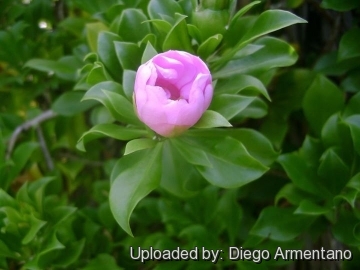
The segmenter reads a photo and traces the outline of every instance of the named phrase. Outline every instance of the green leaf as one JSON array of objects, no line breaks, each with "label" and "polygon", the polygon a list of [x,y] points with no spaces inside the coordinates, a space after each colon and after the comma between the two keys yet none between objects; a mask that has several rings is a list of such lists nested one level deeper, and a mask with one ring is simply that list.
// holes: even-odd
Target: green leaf
[{"label": "green leaf", "polygon": [[3,208],[3,206],[8,206],[14,208],[16,208],[16,202],[14,198],[12,197],[6,192],[2,189],[0,189],[0,204]]},{"label": "green leaf", "polygon": [[117,79],[121,79],[121,67],[116,55],[116,53],[114,45],[114,41],[121,41],[121,38],[117,35],[113,33],[109,32],[101,32],[98,37],[97,44],[98,49],[97,51],[100,59],[104,64],[107,69],[113,78]]},{"label": "green leaf", "polygon": [[330,210],[330,209],[318,205],[306,199],[303,199],[298,208],[295,210],[294,214],[308,215],[312,216],[316,216],[323,215],[329,212]]},{"label": "green leaf", "polygon": [[344,96],[335,84],[334,84],[324,76],[318,75],[315,79],[306,93],[303,100],[303,105],[304,113],[312,129],[319,135],[323,126],[328,118],[333,114],[339,111],[343,108],[344,104]]},{"label": "green leaf", "polygon": [[192,145],[187,144],[184,140],[178,139],[172,139],[170,142],[179,152],[187,162],[194,165],[212,167],[212,166],[205,152],[192,146]]},{"label": "green leaf", "polygon": [[216,94],[226,93],[227,94],[234,94],[241,93],[246,90],[246,93],[251,93],[253,92],[262,94],[264,96],[270,101],[270,98],[268,93],[265,87],[261,81],[256,78],[252,76],[241,74],[237,74],[226,79],[222,79],[218,80],[218,81],[215,88],[216,90]]},{"label": "green leaf", "polygon": [[116,220],[125,232],[132,236],[133,236],[130,226],[130,217],[135,207],[141,199],[142,199],[159,185],[161,177],[161,142],[154,149],[138,151],[121,158],[118,164],[122,169],[112,183],[109,197],[111,210]]},{"label": "green leaf", "polygon": [[52,110],[58,114],[60,115],[67,116],[72,116],[74,115],[85,111],[96,105],[96,102],[94,101],[89,100],[81,101],[84,95],[83,93],[74,91],[69,91],[71,92],[66,92],[58,97],[54,102],[52,105]]},{"label": "green leaf", "polygon": [[187,25],[185,20],[186,16],[177,13],[175,14],[176,22],[168,33],[165,39],[162,47],[163,51],[172,50],[181,50],[193,53],[193,50],[191,45],[191,41],[188,34]]},{"label": "green leaf", "polygon": [[105,81],[112,80],[111,76],[109,75],[104,66],[103,63],[99,62],[95,62],[92,68],[89,72],[86,79],[86,83],[89,85],[95,85],[98,83]]},{"label": "green leaf", "polygon": [[14,164],[14,165],[11,169],[9,175],[9,179],[14,179],[22,170],[32,155],[35,150],[39,148],[39,144],[34,142],[28,141],[30,142],[25,142],[18,146],[15,150],[11,158]]},{"label": "green leaf", "polygon": [[314,170],[306,164],[306,162],[298,153],[294,152],[289,154],[279,155],[278,162],[280,163],[295,186],[303,190],[320,197],[325,197],[329,196],[329,192],[325,190],[322,186],[319,186],[319,180]]},{"label": "green leaf", "polygon": [[342,87],[345,91],[353,93],[358,93],[360,88],[360,69],[355,69],[357,70],[352,70],[349,74],[341,83],[341,89]]},{"label": "green leaf", "polygon": [[[338,61],[342,61],[348,59],[358,57],[360,57],[360,41],[358,37],[359,37],[360,33],[360,28],[353,28],[344,34],[341,39],[339,46],[338,55]],[[358,5],[360,6],[359,2]]]},{"label": "green leaf", "polygon": [[260,15],[253,26],[245,35],[240,41],[240,44],[248,43],[255,39],[259,37],[294,24],[301,23],[306,23],[306,21],[300,18],[294,14],[290,12],[282,10],[268,10],[260,14]]},{"label": "green leaf", "polygon": [[76,70],[70,64],[63,61],[58,60],[58,61],[42,59],[35,59],[37,58],[27,61],[24,65],[24,67],[28,67],[39,71],[50,73],[54,73],[60,78],[66,80],[73,81],[75,80]]},{"label": "green leaf", "polygon": [[254,1],[250,3],[240,9],[233,17],[231,21],[230,26],[231,27],[234,23],[235,22],[253,7],[258,4],[262,2],[260,1]]},{"label": "green leaf", "polygon": [[100,124],[95,126],[88,131],[84,133],[77,143],[76,147],[81,151],[85,151],[85,144],[95,139],[103,137],[109,137],[114,138],[118,140],[122,140],[126,141],[148,135],[145,130],[130,128],[114,124]]},{"label": "green leaf", "polygon": [[355,189],[345,189],[342,193],[334,197],[334,204],[337,204],[343,200],[344,200],[353,208],[355,208],[358,195],[359,195],[359,191]]},{"label": "green leaf", "polygon": [[339,156],[337,152],[332,148],[328,148],[324,153],[320,159],[320,164],[318,168],[318,175],[324,178],[326,181],[327,188],[334,194],[339,194],[348,182],[350,178],[350,169]]},{"label": "green leaf", "polygon": [[101,31],[108,31],[108,27],[102,23],[100,22],[94,22],[92,23],[87,23],[86,26],[86,33],[87,41],[89,45],[92,52],[97,52],[98,37]]},{"label": "green leaf", "polygon": [[124,92],[127,98],[131,101],[133,101],[132,100],[134,89],[135,80],[136,76],[136,72],[132,70],[124,70],[123,79],[123,86]]},{"label": "green leaf", "polygon": [[211,36],[200,45],[197,52],[200,57],[204,59],[205,59],[211,55],[219,45],[221,43],[223,36],[220,34],[216,34],[218,35]]},{"label": "green leaf", "polygon": [[158,30],[160,34],[165,35],[164,37],[171,31],[172,27],[172,25],[168,22],[164,20],[160,19],[154,19],[146,21],[149,22],[153,24],[155,26],[156,30]]},{"label": "green leaf", "polygon": [[122,95],[112,92],[113,91],[102,90],[103,92],[110,102],[110,103],[117,112],[118,114],[122,116],[125,121],[133,124],[142,126],[142,123],[135,114],[133,104],[127,99]]},{"label": "green leaf", "polygon": [[146,47],[142,56],[141,63],[143,64],[150,60],[151,59],[158,54],[157,52],[150,42],[147,42]]},{"label": "green leaf", "polygon": [[[289,183],[282,187],[280,191],[276,194],[275,201],[275,205],[279,205],[279,204],[282,199],[286,199],[285,200],[293,205],[300,205],[301,202],[305,199],[310,197],[310,194],[307,193],[297,188],[293,183]],[[315,195],[314,198],[316,198]]]},{"label": "green leaf", "polygon": [[[53,262],[54,266],[65,268],[69,267],[70,265],[75,263],[79,258],[84,248],[85,244],[85,238],[75,242],[72,242],[66,245],[66,249],[64,250],[57,256],[55,261]],[[103,266],[102,269],[104,269]]]},{"label": "green leaf", "polygon": [[147,138],[139,138],[141,139],[136,139],[129,141],[126,145],[124,155],[127,155],[140,150],[151,148],[155,147],[157,143],[155,140]]},{"label": "green leaf", "polygon": [[304,231],[309,227],[314,220],[314,218],[303,215],[294,215],[292,209],[286,208],[279,208],[270,206],[262,210],[258,219],[255,224],[250,231],[250,234],[259,236],[265,238],[269,238],[276,241],[289,241],[294,239],[300,235]]},{"label": "green leaf", "polygon": [[[183,155],[179,153],[172,143],[169,143],[170,139],[164,142],[162,161],[162,166],[161,179],[160,186],[168,192],[176,196],[181,198],[185,198],[193,196],[203,188],[206,183],[201,176],[194,166],[187,161]],[[180,220],[183,224],[184,219]]]},{"label": "green leaf", "polygon": [[360,4],[358,0],[344,0],[340,1],[336,0],[324,0],[320,3],[323,8],[336,10],[337,11],[347,11],[355,8],[360,6]]},{"label": "green leaf", "polygon": [[196,128],[205,128],[224,127],[231,127],[232,125],[220,114],[214,111],[208,110],[206,111],[205,111],[203,115],[200,119],[194,126]]},{"label": "green leaf", "polygon": [[360,173],[357,173],[356,175],[352,177],[348,183],[348,185],[347,186],[354,189],[359,192],[360,192]]},{"label": "green leaf", "polygon": [[224,137],[229,136],[237,140],[243,144],[251,156],[252,156],[266,166],[270,165],[277,159],[278,153],[274,149],[271,143],[264,135],[257,131],[253,129],[244,129],[215,129],[210,132],[205,129],[194,129],[190,130],[187,134],[192,137],[196,137],[196,140],[205,141],[210,140],[206,148],[211,148],[215,141],[221,141]]},{"label": "green leaf", "polygon": [[242,112],[236,116],[234,120],[235,122],[238,117],[239,121],[242,121],[247,118],[252,118],[256,119],[261,118],[267,115],[268,111],[268,107],[267,103],[262,100],[261,98],[257,97],[256,96],[252,102],[245,108],[244,108]]},{"label": "green leaf", "polygon": [[[172,0],[165,1],[157,0],[151,0],[148,6],[148,12],[151,19],[158,19],[162,20],[163,19],[161,15],[167,15],[166,19],[167,18],[173,18],[175,13],[183,14],[183,11],[180,5],[176,1]],[[172,20],[168,22],[172,23]]]},{"label": "green leaf", "polygon": [[351,246],[358,247],[360,244],[360,240],[356,237],[354,233],[354,229],[358,226],[359,222],[358,218],[356,217],[352,211],[345,210],[345,208],[342,208],[339,212],[338,214],[337,221],[332,227],[332,233],[337,240],[349,246]]},{"label": "green leaf", "polygon": [[123,269],[121,268],[117,265],[116,261],[113,256],[103,253],[105,254],[98,254],[97,257],[89,261],[89,263],[82,269],[85,270],[96,270],[100,269],[105,270],[119,270]]},{"label": "green leaf", "polygon": [[242,143],[230,137],[226,137],[216,141],[212,141],[213,145],[214,145],[212,151],[207,152],[205,148],[202,150],[206,151],[207,157],[213,167],[197,167],[198,171],[202,174],[204,178],[212,184],[219,187],[226,188],[233,188],[242,186],[255,180],[262,176],[268,169],[252,156],[249,153]]},{"label": "green leaf", "polygon": [[47,222],[36,218],[33,214],[30,214],[30,228],[29,230],[22,240],[22,244],[25,245],[29,244],[36,236],[36,235],[38,232]]},{"label": "green leaf", "polygon": [[134,43],[124,42],[114,41],[115,48],[117,56],[123,69],[136,70],[137,70],[141,62],[141,57],[142,53],[139,47]]},{"label": "green leaf", "polygon": [[36,208],[39,213],[43,213],[44,204],[45,190],[49,183],[50,183],[56,178],[52,177],[43,177],[39,179],[38,179],[30,184],[28,188],[28,192],[30,197],[31,197],[35,204]]},{"label": "green leaf", "polygon": [[360,153],[360,115],[356,114],[358,115],[353,115],[345,119],[345,123],[346,123],[349,125],[355,149],[359,155]]},{"label": "green leaf", "polygon": [[123,96],[125,96],[124,91],[121,85],[117,83],[111,81],[109,82],[104,82],[97,84],[87,91],[82,100],[96,100],[104,105],[109,111],[112,116],[116,119],[121,122],[130,122],[135,124],[142,125],[141,123],[135,115],[133,107],[130,101]]},{"label": "green leaf", "polygon": [[[213,79],[228,78],[238,74],[251,74],[255,72],[258,74],[273,68],[293,65],[297,60],[298,57],[296,51],[287,43],[279,39],[271,37],[264,37],[255,42],[256,45],[261,45],[265,46],[252,54],[242,58],[233,60],[228,62],[223,68],[213,73]],[[221,61],[224,58],[220,58]]]},{"label": "green leaf", "polygon": [[114,21],[110,27],[111,30],[119,35],[124,41],[131,42],[135,43],[142,40],[146,35],[150,33],[150,28],[148,24],[144,23],[148,19],[145,15],[142,10],[138,9],[128,8],[124,9],[120,16],[116,19]]},{"label": "green leaf", "polygon": [[210,109],[215,111],[219,113],[223,116],[228,120],[232,119],[232,118],[240,113],[254,101],[256,97],[251,97],[238,95],[228,94],[221,94],[219,95],[215,95],[213,99],[211,104]]}]

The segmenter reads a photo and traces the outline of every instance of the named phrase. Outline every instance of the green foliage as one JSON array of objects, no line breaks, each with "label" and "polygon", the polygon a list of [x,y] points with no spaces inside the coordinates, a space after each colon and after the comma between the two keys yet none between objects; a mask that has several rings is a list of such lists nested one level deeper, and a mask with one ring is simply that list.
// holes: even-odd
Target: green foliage
[{"label": "green foliage", "polygon": [[[269,260],[257,264],[250,260],[229,261],[228,248],[234,246],[252,250],[268,250],[273,256],[279,246],[283,249],[350,249],[354,258],[353,262],[343,261],[336,264],[340,269],[357,269],[360,243],[359,229],[360,159],[360,52],[358,18],[360,1],[323,0],[320,5],[315,1],[290,0],[268,1],[251,1],[219,0],[170,0],[42,1],[5,1],[0,4],[0,269],[214,269],[282,269],[286,267],[312,269],[312,262]],[[196,124],[178,137],[164,138],[156,134],[140,121],[134,109],[133,92],[137,68],[158,53],[168,50],[183,50],[199,56],[207,63],[213,78],[214,94],[210,107]],[[204,248],[224,251],[216,265],[208,261],[165,261],[151,260],[143,264],[130,258],[129,247],[153,248],[163,250]],[[320,35],[307,32],[304,41],[299,33],[330,23]],[[305,20],[295,15],[303,8],[312,13]],[[319,262],[320,269],[330,269],[331,262]],[[314,45],[314,38],[328,38]],[[274,9],[275,5],[292,11]]]}]

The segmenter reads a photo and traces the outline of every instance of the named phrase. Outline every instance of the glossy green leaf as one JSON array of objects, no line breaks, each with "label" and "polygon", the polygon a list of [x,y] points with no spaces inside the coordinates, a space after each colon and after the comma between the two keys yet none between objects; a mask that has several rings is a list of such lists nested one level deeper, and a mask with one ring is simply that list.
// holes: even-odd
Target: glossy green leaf
[{"label": "glossy green leaf", "polygon": [[213,73],[213,78],[217,79],[220,78],[228,78],[238,74],[250,74],[255,71],[259,73],[263,71],[278,67],[287,66],[294,64],[297,60],[298,57],[295,50],[287,43],[279,39],[271,37],[264,37],[255,42],[256,45],[263,45],[263,48],[248,56],[240,59],[232,60],[221,69]]},{"label": "glossy green leaf", "polygon": [[306,21],[290,12],[282,10],[268,10],[260,14],[254,25],[246,34],[240,41],[240,43],[244,43],[249,42],[261,36],[275,31],[297,23],[306,23]]},{"label": "glossy green leaf", "polygon": [[289,183],[289,184],[284,185],[281,189],[276,195],[275,200],[275,205],[279,205],[283,199],[292,204],[298,206],[304,199],[309,198],[309,194],[297,188],[293,183]]},{"label": "glossy green leaf", "polygon": [[268,169],[253,157],[249,153],[241,142],[229,137],[226,137],[216,143],[212,152],[206,152],[206,153],[212,167],[197,167],[197,168],[204,178],[213,185],[224,188],[233,188],[242,186],[255,180],[262,176]]},{"label": "glossy green leaf", "polygon": [[150,33],[150,28],[148,24],[144,23],[148,18],[145,15],[142,10],[138,9],[128,8],[129,9],[124,9],[120,16],[116,19],[111,26],[111,30],[118,34],[124,41],[129,42],[137,42],[143,39],[146,35]]},{"label": "glossy green leaf", "polygon": [[137,70],[141,62],[141,56],[142,54],[140,48],[134,43],[125,42],[121,42],[115,41],[114,43],[117,56],[121,65],[124,70],[126,69],[133,70]]},{"label": "glossy green leaf", "polygon": [[148,150],[138,151],[123,157],[118,164],[122,169],[119,174],[115,179],[112,184],[109,197],[111,210],[113,213],[116,220],[119,224],[128,234],[132,236],[132,232],[130,226],[130,217],[135,207],[141,199],[142,199],[159,185],[161,177],[161,144],[159,144],[154,149]]},{"label": "glossy green leaf", "polygon": [[304,97],[303,101],[303,105],[304,113],[311,127],[316,133],[316,134],[320,134],[322,128],[326,121],[330,116],[343,108],[344,104],[344,99],[343,95],[336,85],[334,84],[324,76],[319,75],[314,81],[308,90]]},{"label": "glossy green leaf", "polygon": [[306,199],[304,199],[300,204],[298,208],[295,210],[294,214],[308,215],[312,216],[316,216],[323,215],[329,212],[330,210],[330,209],[318,205]]},{"label": "glossy green leaf", "polygon": [[208,110],[206,111],[205,111],[203,115],[200,119],[194,126],[194,127],[199,128],[205,128],[224,127],[231,127],[232,125],[220,114],[214,111]]},{"label": "glossy green leaf", "polygon": [[132,105],[129,100],[124,97],[124,91],[121,85],[117,83],[110,81],[112,82],[104,82],[97,84],[87,91],[82,100],[95,100],[103,104],[109,111],[112,116],[119,121],[124,122],[129,122],[139,123],[139,121],[134,114],[134,110],[132,109]]},{"label": "glossy green leaf", "polygon": [[141,139],[136,139],[129,141],[126,145],[124,155],[127,155],[137,151],[155,147],[157,143],[155,140],[147,138],[139,138]]},{"label": "glossy green leaf", "polygon": [[312,194],[322,197],[330,196],[329,194],[323,187],[319,186],[319,181],[315,171],[310,167],[306,164],[306,160],[304,160],[298,153],[294,152],[293,153],[285,154],[279,156],[278,161],[282,166],[293,183],[297,187]]},{"label": "glossy green leaf", "polygon": [[113,107],[118,113],[118,114],[122,116],[125,121],[131,123],[142,126],[143,124],[135,114],[133,104],[127,99],[122,95],[115,93],[111,91],[103,90],[103,91],[105,95],[108,99],[110,103]]},{"label": "glossy green leaf", "polygon": [[359,155],[360,153],[360,115],[353,115],[345,119],[345,122],[349,125],[355,149]]},{"label": "glossy green leaf", "polygon": [[171,141],[171,145],[173,145],[179,152],[187,162],[194,165],[212,167],[212,166],[205,152],[200,149],[198,149],[190,144],[186,143],[187,142],[180,139],[172,139]]},{"label": "glossy green leaf", "polygon": [[52,110],[58,114],[60,115],[67,116],[71,116],[85,111],[96,105],[96,102],[91,100],[87,100],[81,101],[84,95],[83,93],[74,91],[69,91],[71,92],[66,92],[57,98],[54,102],[52,106]]},{"label": "glossy green leaf", "polygon": [[267,115],[268,111],[268,107],[267,103],[262,100],[261,98],[257,97],[256,96],[247,107],[243,109],[243,111],[239,114],[238,114],[236,118],[239,118],[241,122],[242,121],[247,118],[252,118],[256,119],[261,118]]},{"label": "glossy green leaf", "polygon": [[185,20],[186,16],[176,13],[178,14],[175,14],[176,21],[169,32],[168,33],[165,39],[162,47],[163,51],[172,50],[181,50],[193,53],[193,50],[191,45],[191,41],[188,34],[186,21]]},{"label": "glossy green leaf", "polygon": [[277,159],[278,153],[274,149],[270,141],[262,134],[256,130],[243,128],[244,129],[215,129],[210,132],[205,129],[193,129],[186,133],[193,137],[196,137],[196,140],[204,141],[206,142],[209,138],[209,143],[207,143],[206,148],[211,148],[215,141],[221,141],[224,137],[229,136],[241,142],[245,147],[251,156],[252,156],[266,166],[270,165]]},{"label": "glossy green leaf", "polygon": [[88,131],[84,133],[77,143],[76,147],[81,151],[85,151],[85,144],[95,139],[105,137],[109,137],[114,138],[118,140],[123,140],[125,141],[135,139],[144,136],[146,136],[147,132],[145,130],[130,128],[114,124],[100,124],[95,126]]},{"label": "glossy green leaf", "polygon": [[136,77],[136,72],[132,70],[124,70],[123,77],[123,89],[126,97],[131,101],[132,101],[133,94],[134,90],[135,79]]},{"label": "glossy green leaf", "polygon": [[87,23],[86,26],[86,33],[87,41],[89,45],[92,52],[97,52],[98,38],[100,32],[109,30],[107,26],[100,22],[94,22],[92,23]]},{"label": "glossy green leaf", "polygon": [[24,64],[24,67],[28,67],[39,71],[46,72],[49,74],[54,73],[60,78],[65,80],[69,80],[71,81],[75,79],[76,71],[70,64],[63,61],[58,60],[58,61],[43,59],[39,59],[35,58],[28,61]]},{"label": "glossy green leaf", "polygon": [[147,42],[146,47],[142,56],[141,63],[143,64],[149,60],[151,59],[158,54],[156,50],[154,48],[150,42]]},{"label": "glossy green leaf", "polygon": [[325,179],[326,183],[328,189],[334,193],[332,194],[339,194],[344,187],[350,179],[350,168],[344,162],[335,150],[330,148],[325,151],[320,160],[320,164],[318,170],[318,174]]},{"label": "glossy green leaf", "polygon": [[266,89],[262,82],[256,78],[252,76],[241,74],[239,74],[226,79],[220,79],[217,83],[215,88],[216,90],[216,94],[224,93],[228,94],[232,94],[243,93],[243,91],[247,93],[253,93],[251,92],[259,93],[266,97],[269,101],[271,99],[270,98]]},{"label": "glossy green leaf", "polygon": [[107,81],[112,80],[111,76],[109,75],[104,66],[103,63],[99,62],[95,62],[92,68],[88,73],[86,80],[87,85],[91,85],[92,86],[104,81]]},{"label": "glossy green leaf", "polygon": [[[165,140],[163,149],[162,166],[161,178],[160,187],[164,189],[168,192],[176,196],[181,198],[185,198],[193,196],[202,189],[206,183],[195,167],[186,160],[183,155],[179,153],[175,147],[167,141]],[[181,222],[185,222],[184,218]]]},{"label": "glossy green leaf", "polygon": [[216,34],[218,35],[211,36],[200,45],[197,52],[200,57],[204,59],[205,59],[211,55],[219,45],[221,43],[223,36],[220,34]]},{"label": "glossy green leaf", "polygon": [[234,22],[244,15],[246,13],[253,7],[258,4],[262,2],[260,1],[254,1],[250,3],[243,7],[238,11],[237,12],[233,17],[230,24],[230,28],[234,23]]},{"label": "glossy green leaf", "polygon": [[[353,28],[342,36],[339,46],[338,55],[338,60],[341,61],[351,58],[360,57],[360,39],[359,41],[360,29],[358,28]],[[360,6],[359,2],[358,5]]]},{"label": "glossy green leaf", "polygon": [[294,239],[297,237],[310,226],[314,219],[303,215],[294,215],[292,209],[286,208],[279,208],[270,206],[262,210],[258,219],[255,224],[250,231],[250,234],[259,236],[265,238],[269,238],[273,240],[280,241],[289,241]]},{"label": "glossy green leaf", "polygon": [[[175,13],[183,14],[183,11],[181,7],[178,2],[173,0],[169,0],[165,2],[160,0],[151,0],[148,6],[148,12],[151,19],[162,19],[161,15],[166,15],[170,18],[173,18]],[[172,23],[172,21],[169,22]]]},{"label": "glossy green leaf", "polygon": [[116,55],[116,53],[114,45],[114,41],[121,41],[121,38],[117,35],[113,33],[109,32],[101,32],[98,37],[97,44],[97,51],[100,59],[104,64],[108,71],[110,73],[113,78],[117,79],[121,78],[121,67]]},{"label": "glossy green leaf", "polygon": [[343,209],[339,211],[337,221],[333,226],[332,229],[332,233],[337,240],[347,245],[356,247],[360,245],[360,240],[355,237],[354,230],[357,225],[358,225],[359,221],[357,217],[350,211]]},{"label": "glossy green leaf", "polygon": [[255,97],[251,97],[238,95],[226,94],[221,94],[219,95],[215,95],[213,99],[211,104],[210,109],[215,111],[219,113],[223,116],[228,120],[232,119],[235,116],[240,113],[255,100]]},{"label": "glossy green leaf", "polygon": [[342,201],[343,200],[347,202],[352,208],[354,208],[356,207],[356,203],[359,193],[359,191],[355,189],[345,189],[342,193],[334,197],[334,204],[338,204],[337,203]]}]

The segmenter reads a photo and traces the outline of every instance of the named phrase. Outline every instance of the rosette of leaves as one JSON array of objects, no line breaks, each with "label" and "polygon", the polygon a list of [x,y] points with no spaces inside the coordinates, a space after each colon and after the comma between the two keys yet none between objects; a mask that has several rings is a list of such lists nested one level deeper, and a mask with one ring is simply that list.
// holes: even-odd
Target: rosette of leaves
[{"label": "rosette of leaves", "polygon": [[[86,58],[87,63],[80,72],[80,78],[76,86],[76,90],[87,90],[82,100],[96,100],[106,108],[109,116],[102,122],[83,134],[78,143],[77,148],[85,151],[85,145],[90,141],[104,136],[126,142],[123,153],[114,167],[111,177],[110,206],[116,220],[127,233],[132,235],[129,223],[131,214],[138,202],[155,189],[164,190],[181,197],[188,197],[196,194],[209,184],[223,188],[235,188],[243,186],[261,177],[277,157],[277,153],[267,138],[253,129],[237,128],[250,118],[254,119],[261,118],[267,114],[269,96],[265,87],[275,75],[277,68],[294,64],[298,58],[295,50],[283,40],[265,35],[288,26],[306,21],[289,12],[280,10],[269,10],[257,15],[247,14],[261,1],[256,1],[236,11],[236,1],[224,1],[225,5],[212,5],[203,0],[198,7],[197,2],[189,0],[167,1],[152,0],[134,2],[126,1],[96,15],[99,21],[87,25],[87,38],[92,51]],[[198,55],[207,62],[214,79],[214,97],[209,109],[194,127],[179,137],[164,140],[159,138],[139,121],[133,110],[132,97],[135,76],[138,66],[157,54],[170,49],[182,50]],[[209,14],[216,19],[217,28],[205,27]]]},{"label": "rosette of leaves", "polygon": [[67,267],[75,263],[82,252],[85,242],[85,238],[77,238],[72,226],[76,209],[75,207],[67,206],[58,196],[44,192],[46,189],[54,183],[55,177],[46,177],[29,184],[25,183],[17,192],[16,197],[12,197],[2,189],[0,189],[0,267],[4,269],[21,269],[19,267],[23,267],[22,269],[46,269],[51,266],[62,267]]}]

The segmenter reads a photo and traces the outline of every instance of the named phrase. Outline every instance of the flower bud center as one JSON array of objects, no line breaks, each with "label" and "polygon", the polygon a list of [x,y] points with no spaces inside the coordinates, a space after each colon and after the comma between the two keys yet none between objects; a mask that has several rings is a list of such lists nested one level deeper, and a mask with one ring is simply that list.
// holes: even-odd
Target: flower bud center
[{"label": "flower bud center", "polygon": [[155,86],[157,86],[161,87],[164,91],[168,99],[175,100],[179,100],[181,97],[181,92],[176,86],[172,84],[168,81],[162,79],[158,79],[156,82]]}]

